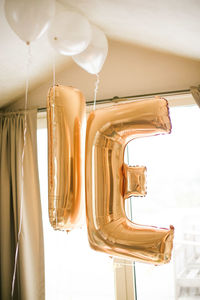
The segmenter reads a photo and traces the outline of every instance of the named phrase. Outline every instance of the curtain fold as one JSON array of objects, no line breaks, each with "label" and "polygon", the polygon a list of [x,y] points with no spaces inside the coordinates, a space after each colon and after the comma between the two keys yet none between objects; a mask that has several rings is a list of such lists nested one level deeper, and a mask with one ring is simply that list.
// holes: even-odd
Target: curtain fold
[{"label": "curtain fold", "polygon": [[[0,113],[0,299],[7,300],[11,299],[11,290],[14,267],[14,261],[20,223],[20,219],[22,216],[22,225],[19,244],[19,251],[18,255],[14,294],[13,300],[41,300],[45,299],[44,274],[44,250],[42,220],[37,159],[37,111],[28,111],[26,114],[27,123],[26,142],[24,152],[24,177],[22,173],[22,156],[24,141],[25,117],[24,112],[10,113]],[[22,214],[20,210],[22,202]]]}]

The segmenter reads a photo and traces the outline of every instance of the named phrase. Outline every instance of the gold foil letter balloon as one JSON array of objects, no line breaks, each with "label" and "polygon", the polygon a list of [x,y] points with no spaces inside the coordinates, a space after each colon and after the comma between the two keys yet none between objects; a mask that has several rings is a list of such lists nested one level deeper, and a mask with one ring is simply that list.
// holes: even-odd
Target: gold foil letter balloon
[{"label": "gold foil letter balloon", "polygon": [[125,199],[133,195],[145,195],[145,186],[144,167],[130,167],[124,164],[124,151],[125,147],[130,140],[137,138],[166,133],[171,132],[171,125],[168,113],[168,106],[166,100],[157,98],[147,100],[117,105],[110,108],[97,110],[90,113],[87,125],[86,140],[86,206],[88,234],[90,244],[93,249],[105,252],[114,256],[120,256],[140,261],[156,264],[166,263],[170,260],[173,240],[174,231],[173,226],[167,229],[141,225],[136,224],[127,219],[125,212]]},{"label": "gold foil letter balloon", "polygon": [[69,231],[75,227],[80,226],[81,218],[83,214],[84,192],[84,176],[85,130],[85,100],[80,91],[72,87],[58,86],[53,86],[49,92],[47,102],[48,130],[48,186],[49,214],[50,222],[54,229],[66,230]]}]

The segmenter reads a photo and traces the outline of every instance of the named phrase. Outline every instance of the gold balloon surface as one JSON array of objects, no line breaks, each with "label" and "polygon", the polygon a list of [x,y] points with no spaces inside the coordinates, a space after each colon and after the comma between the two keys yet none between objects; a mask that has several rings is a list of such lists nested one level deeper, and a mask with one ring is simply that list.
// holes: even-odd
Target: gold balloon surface
[{"label": "gold balloon surface", "polygon": [[145,194],[145,167],[129,167],[124,162],[124,151],[128,142],[136,138],[150,136],[159,134],[170,133],[171,129],[171,124],[169,116],[168,105],[165,99],[156,98],[152,99],[117,105],[110,108],[96,110],[90,113],[87,124],[86,139],[86,209],[89,244],[93,249],[105,252],[114,256],[120,256],[131,259],[156,264],[166,263],[170,260],[173,243],[174,230],[173,225],[168,229],[136,224],[132,222],[126,217],[125,208],[125,199],[133,195],[139,196]]},{"label": "gold balloon surface", "polygon": [[48,189],[49,211],[49,216],[50,222],[54,229],[66,230],[69,231],[74,228],[80,226],[83,214],[84,204],[84,165],[85,143],[85,99],[80,91],[72,87],[58,86],[54,86],[49,91],[47,102],[48,136]]}]

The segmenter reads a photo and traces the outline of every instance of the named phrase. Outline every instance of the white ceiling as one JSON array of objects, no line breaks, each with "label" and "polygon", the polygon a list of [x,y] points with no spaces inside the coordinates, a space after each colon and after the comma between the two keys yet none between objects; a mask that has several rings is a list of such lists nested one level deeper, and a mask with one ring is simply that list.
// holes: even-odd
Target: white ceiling
[{"label": "white ceiling", "polygon": [[[59,11],[63,7],[71,7],[85,15],[91,22],[99,26],[106,34],[109,38],[132,43],[159,50],[194,59],[200,59],[200,0],[93,0],[59,0],[57,4]],[[0,0],[0,40],[1,44],[0,49],[0,107],[20,97],[24,92],[26,73],[27,47],[12,31],[6,21],[3,8],[3,0]],[[48,79],[52,73],[52,63],[54,52],[49,45],[46,35],[32,44],[32,60],[30,74],[31,89]],[[71,60],[70,58],[56,54],[56,65],[57,71],[67,67]]]},{"label": "white ceiling", "polygon": [[90,21],[100,26],[106,33],[109,37],[158,49],[171,52],[176,54],[190,57],[200,59],[200,23],[199,19],[200,15],[200,0],[78,0],[74,1],[68,0],[59,0],[59,2],[66,5],[70,5],[88,17]]}]

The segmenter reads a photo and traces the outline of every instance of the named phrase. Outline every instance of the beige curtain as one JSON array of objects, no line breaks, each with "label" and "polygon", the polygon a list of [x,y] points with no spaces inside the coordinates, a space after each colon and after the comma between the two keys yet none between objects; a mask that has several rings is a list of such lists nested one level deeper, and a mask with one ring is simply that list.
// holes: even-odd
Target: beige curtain
[{"label": "beige curtain", "polygon": [[24,112],[12,113],[0,113],[0,299],[5,300],[11,299],[11,290],[14,265],[14,260],[20,221],[20,208],[21,200],[23,205],[22,218],[22,228],[20,238],[14,294],[13,300],[42,300],[45,298],[44,293],[44,256],[43,235],[39,184],[37,162],[36,126],[37,116],[36,111],[27,111],[27,122],[26,145],[24,155],[24,183],[22,183],[22,155],[24,140],[25,117]]}]

